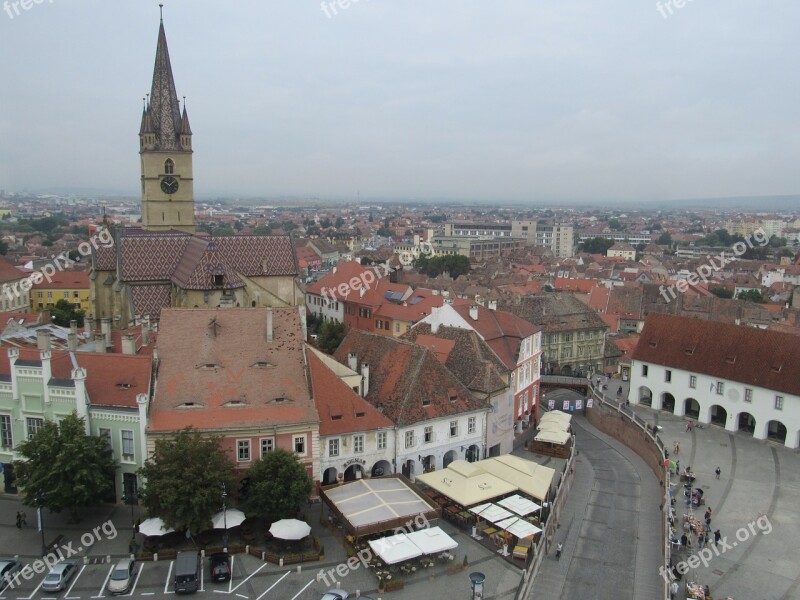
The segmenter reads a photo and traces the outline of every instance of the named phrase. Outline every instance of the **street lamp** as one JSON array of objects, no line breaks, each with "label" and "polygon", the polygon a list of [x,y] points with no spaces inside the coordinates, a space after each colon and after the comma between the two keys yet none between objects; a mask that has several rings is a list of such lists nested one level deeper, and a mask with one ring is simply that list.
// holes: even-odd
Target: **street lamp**
[{"label": "street lamp", "polygon": [[472,587],[472,600],[479,600],[483,598],[485,575],[479,572],[474,572],[469,575]]},{"label": "street lamp", "polygon": [[224,527],[223,542],[223,549],[226,553],[228,549],[227,521],[227,514],[226,503],[227,495],[225,483],[222,483],[223,514]]},{"label": "street lamp", "polygon": [[43,517],[43,510],[45,499],[45,495],[41,492],[37,494],[36,499],[38,522],[39,529],[41,533],[41,537],[42,545],[41,552],[43,558],[47,555],[47,547],[45,541],[45,537]]}]

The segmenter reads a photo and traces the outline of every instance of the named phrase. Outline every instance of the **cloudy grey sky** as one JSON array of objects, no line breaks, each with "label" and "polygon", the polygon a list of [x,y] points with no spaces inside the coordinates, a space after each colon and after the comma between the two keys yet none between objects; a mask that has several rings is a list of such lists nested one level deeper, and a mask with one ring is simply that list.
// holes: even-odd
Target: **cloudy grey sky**
[{"label": "cloudy grey sky", "polygon": [[[186,96],[194,135],[195,190],[199,198],[209,194],[341,198],[390,198],[512,201],[643,200],[800,193],[800,35],[800,3],[787,0],[691,0],[664,19],[654,1],[500,0],[359,0],[328,18],[317,0],[166,0],[164,18],[178,93]],[[0,12],[0,189],[85,188],[138,194],[138,131],[143,95],[149,91],[158,29],[157,0],[39,0],[27,10]]]}]

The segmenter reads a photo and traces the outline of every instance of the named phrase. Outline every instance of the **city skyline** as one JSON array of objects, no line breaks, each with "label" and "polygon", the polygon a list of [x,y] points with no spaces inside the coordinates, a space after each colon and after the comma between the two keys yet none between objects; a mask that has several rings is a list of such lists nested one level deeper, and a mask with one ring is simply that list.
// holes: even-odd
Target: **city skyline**
[{"label": "city skyline", "polygon": [[[338,2],[224,7],[208,2],[166,2],[164,20],[179,97],[185,96],[195,135],[196,196],[379,198],[480,201],[587,202],[793,195],[800,186],[792,166],[800,148],[796,110],[800,84],[785,75],[797,69],[799,44],[790,31],[800,11],[796,6],[752,7],[693,2],[664,16],[664,3],[628,8],[560,3],[557,8],[514,1],[500,7],[412,3],[411,7],[364,0],[341,9]],[[6,58],[1,71],[8,90],[0,123],[0,189],[93,188],[136,195],[139,184],[136,136],[144,93],[149,92],[158,23],[158,2],[74,3],[44,2],[22,10],[7,4],[0,20]]]}]

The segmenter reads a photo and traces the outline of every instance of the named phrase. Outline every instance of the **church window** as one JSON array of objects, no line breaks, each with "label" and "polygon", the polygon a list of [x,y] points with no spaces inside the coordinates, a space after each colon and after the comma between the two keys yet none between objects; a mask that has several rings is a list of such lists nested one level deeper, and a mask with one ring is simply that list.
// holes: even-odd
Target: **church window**
[{"label": "church window", "polygon": [[165,160],[164,169],[165,174],[174,174],[174,162],[170,159]]}]

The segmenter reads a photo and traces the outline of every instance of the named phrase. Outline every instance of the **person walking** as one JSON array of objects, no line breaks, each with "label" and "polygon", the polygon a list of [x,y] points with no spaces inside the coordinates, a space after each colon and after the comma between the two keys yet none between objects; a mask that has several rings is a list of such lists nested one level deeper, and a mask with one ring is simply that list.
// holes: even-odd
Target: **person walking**
[{"label": "person walking", "polygon": [[674,454],[677,455],[679,454],[680,447],[678,442],[675,442],[674,447]]},{"label": "person walking", "polygon": [[561,552],[562,554],[563,545],[564,544],[560,543],[557,545],[556,556],[557,560],[560,560]]},{"label": "person walking", "polygon": [[721,538],[721,534],[719,529],[718,529],[714,531],[714,542],[715,546],[717,546]]},{"label": "person walking", "polygon": [[720,479],[721,471],[720,467],[718,466],[715,471],[716,479],[718,480]]},{"label": "person walking", "polygon": [[686,426],[686,430],[687,432],[691,432],[693,427],[693,424],[691,420],[688,420]]},{"label": "person walking", "polygon": [[709,537],[710,539],[709,533],[709,529],[707,528],[705,532],[704,539],[704,544],[707,545],[709,544]]},{"label": "person walking", "polygon": [[679,590],[680,589],[678,583],[675,581],[673,581],[670,586],[670,588],[671,598],[674,600],[678,598]]},{"label": "person walking", "polygon": [[20,511],[17,511],[16,516],[16,526],[18,529],[22,529],[21,528],[22,519]]}]

